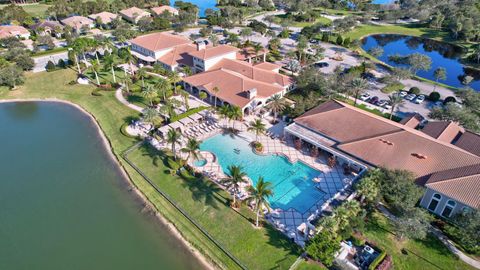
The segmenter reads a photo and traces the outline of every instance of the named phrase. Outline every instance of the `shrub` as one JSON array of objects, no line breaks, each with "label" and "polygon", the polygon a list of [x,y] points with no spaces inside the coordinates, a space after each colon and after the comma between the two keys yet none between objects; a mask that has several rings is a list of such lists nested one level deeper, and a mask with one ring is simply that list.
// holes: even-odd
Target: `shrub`
[{"label": "shrub", "polygon": [[369,265],[368,270],[375,270],[379,264],[383,261],[386,256],[386,252],[384,251],[382,251],[376,259],[375,257],[375,260]]},{"label": "shrub", "polygon": [[434,102],[438,101],[441,97],[440,93],[435,91],[434,91],[430,93],[428,97],[429,100]]},{"label": "shrub", "polygon": [[167,164],[169,168],[175,171],[176,171],[180,168],[180,164],[176,162],[173,158],[167,158]]},{"label": "shrub", "polygon": [[343,41],[343,45],[347,47],[350,46],[351,42],[351,41],[350,37],[349,37],[345,38],[345,40]]},{"label": "shrub", "polygon": [[398,82],[394,82],[390,83],[383,88],[382,87],[381,92],[386,93],[390,93],[402,90],[404,87],[404,85],[402,83]]},{"label": "shrub", "polygon": [[321,40],[324,42],[329,42],[329,34],[327,33],[323,33]]},{"label": "shrub", "polygon": [[254,141],[256,142],[252,142],[252,147],[256,150],[254,151],[261,152],[263,151],[263,146],[260,142]]},{"label": "shrub", "polygon": [[378,266],[376,269],[379,270],[387,270],[391,268],[392,268],[393,263],[392,258],[389,254]]},{"label": "shrub", "polygon": [[282,38],[288,38],[290,33],[289,32],[287,29],[282,30],[279,34],[279,37]]},{"label": "shrub", "polygon": [[134,136],[130,134],[126,131],[127,126],[128,128],[128,123],[124,123],[123,125],[122,123],[122,127],[121,125],[120,131],[122,134],[123,135],[130,138],[135,138],[138,136]]},{"label": "shrub", "polygon": [[450,102],[456,102],[456,98],[452,96],[448,96],[447,99],[446,97],[443,103],[444,105]]},{"label": "shrub", "polygon": [[45,66],[47,72],[54,71],[56,68],[55,64],[51,61],[48,61],[47,66],[46,64],[46,68]]},{"label": "shrub", "polygon": [[61,58],[58,62],[57,66],[60,68],[65,69],[67,65],[66,64],[64,60],[62,59]]},{"label": "shrub", "polygon": [[334,259],[334,255],[340,248],[340,239],[326,230],[322,230],[321,232],[317,234],[307,243],[306,250],[307,254],[312,258],[321,262],[328,267],[332,266]]},{"label": "shrub", "polygon": [[99,91],[102,89],[97,89],[99,88],[95,89],[91,92],[92,97],[93,96],[102,96],[102,93]]},{"label": "shrub", "polygon": [[342,36],[340,35],[339,34],[336,40],[336,44],[339,45],[343,45],[344,41]]},{"label": "shrub", "polygon": [[419,88],[417,87],[411,87],[409,91],[410,95],[411,94],[419,95],[421,92]]}]

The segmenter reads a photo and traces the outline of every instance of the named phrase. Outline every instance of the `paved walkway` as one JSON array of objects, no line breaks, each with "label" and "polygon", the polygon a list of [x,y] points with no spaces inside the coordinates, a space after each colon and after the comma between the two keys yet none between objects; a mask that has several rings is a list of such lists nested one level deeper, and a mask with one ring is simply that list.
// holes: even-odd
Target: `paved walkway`
[{"label": "paved walkway", "polygon": [[[475,268],[480,269],[480,261],[478,261],[470,257],[465,254],[455,246],[453,242],[449,239],[437,228],[433,226],[430,227],[430,232],[432,232],[450,251],[456,255],[459,259]],[[384,206],[380,204],[378,208],[381,212],[391,220],[395,220],[397,218],[393,214],[388,211]]]},{"label": "paved walkway", "polygon": [[122,90],[123,92],[122,88],[118,88],[115,93],[115,97],[123,104],[130,108],[139,112],[142,112],[143,110],[143,108],[139,106],[130,103],[123,97]]}]

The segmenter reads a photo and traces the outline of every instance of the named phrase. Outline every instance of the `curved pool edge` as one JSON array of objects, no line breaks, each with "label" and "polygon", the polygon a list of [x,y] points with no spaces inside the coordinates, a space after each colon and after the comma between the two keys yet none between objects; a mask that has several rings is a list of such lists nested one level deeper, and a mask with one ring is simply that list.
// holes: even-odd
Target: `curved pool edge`
[{"label": "curved pool edge", "polygon": [[157,221],[164,225],[175,238],[179,240],[198,261],[207,269],[216,269],[210,262],[204,254],[199,251],[186,239],[182,235],[178,229],[161,214],[155,206],[134,182],[125,167],[120,161],[118,156],[117,156],[111,143],[94,114],[89,111],[78,104],[67,100],[54,98],[47,98],[43,99],[37,98],[27,98],[23,99],[0,99],[0,103],[20,103],[35,102],[58,103],[64,104],[73,107],[88,117],[90,122],[95,126],[96,132],[100,138],[104,147],[104,151],[113,163],[122,177],[122,182],[127,184],[129,191],[133,191],[134,199],[141,201],[144,207],[139,210],[147,209],[155,213],[154,215]]}]

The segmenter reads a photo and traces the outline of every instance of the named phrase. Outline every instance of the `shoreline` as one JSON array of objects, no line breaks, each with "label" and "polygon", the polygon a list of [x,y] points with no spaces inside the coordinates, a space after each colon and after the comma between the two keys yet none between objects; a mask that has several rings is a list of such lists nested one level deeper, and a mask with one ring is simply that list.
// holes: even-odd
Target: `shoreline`
[{"label": "shoreline", "polygon": [[82,113],[88,116],[88,117],[94,125],[101,140],[108,156],[115,165],[122,176],[123,180],[128,186],[127,192],[132,191],[134,192],[136,199],[140,200],[145,205],[138,210],[142,211],[146,208],[154,213],[155,219],[167,228],[171,234],[183,244],[200,263],[202,265],[207,269],[211,270],[216,269],[210,262],[210,260],[193,246],[189,241],[185,239],[177,229],[174,224],[170,222],[164,217],[163,217],[142,191],[137,187],[130,177],[124,166],[120,162],[117,157],[113,152],[113,147],[97,121],[95,116],[79,105],[69,101],[60,99],[52,98],[41,99],[37,98],[30,99],[16,99],[0,100],[0,104],[3,103],[39,102],[48,102],[65,104],[73,107],[77,109]]}]

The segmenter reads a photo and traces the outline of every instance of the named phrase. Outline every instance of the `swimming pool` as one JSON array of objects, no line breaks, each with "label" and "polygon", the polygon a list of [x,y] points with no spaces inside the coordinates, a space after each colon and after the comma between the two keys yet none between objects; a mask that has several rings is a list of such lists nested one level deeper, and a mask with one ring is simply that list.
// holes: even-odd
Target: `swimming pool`
[{"label": "swimming pool", "polygon": [[205,140],[199,148],[203,151],[208,151],[215,154],[224,172],[228,172],[228,166],[233,165],[240,165],[255,185],[259,177],[263,176],[265,180],[271,182],[273,186],[274,195],[268,200],[273,208],[279,208],[286,210],[293,208],[302,213],[304,213],[317,203],[322,203],[330,196],[326,193],[321,191],[315,187],[316,183],[311,180],[314,178],[323,174],[322,173],[301,162],[291,163],[285,157],[277,155],[258,155],[254,153],[246,140],[236,136],[219,134]]}]

